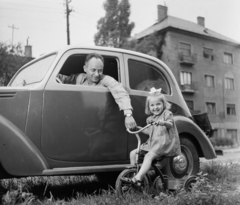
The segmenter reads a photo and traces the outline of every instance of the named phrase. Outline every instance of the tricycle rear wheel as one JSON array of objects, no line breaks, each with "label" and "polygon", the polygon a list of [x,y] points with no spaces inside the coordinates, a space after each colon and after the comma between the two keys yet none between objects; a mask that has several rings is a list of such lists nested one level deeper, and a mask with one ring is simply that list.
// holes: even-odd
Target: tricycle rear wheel
[{"label": "tricycle rear wheel", "polygon": [[196,178],[198,177],[195,176],[191,176],[187,178],[184,183],[183,186],[185,190],[190,192],[192,189],[197,180]]}]

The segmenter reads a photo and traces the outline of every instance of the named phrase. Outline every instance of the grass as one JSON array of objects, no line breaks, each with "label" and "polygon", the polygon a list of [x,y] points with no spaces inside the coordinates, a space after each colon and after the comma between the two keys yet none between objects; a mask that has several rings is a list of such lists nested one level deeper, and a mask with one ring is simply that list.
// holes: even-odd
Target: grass
[{"label": "grass", "polygon": [[[187,192],[183,189],[180,188],[173,192],[169,192],[161,193],[155,197],[145,194],[130,194],[125,196],[125,198],[119,198],[116,196],[115,191],[106,181],[99,180],[95,175],[87,176],[69,176],[47,177],[31,177],[16,179],[7,179],[1,180],[0,187],[2,191],[2,204],[57,204],[72,205],[76,204],[93,205],[116,204],[123,205],[128,204],[132,205],[136,204],[141,205],[147,204],[151,205],[160,204],[171,204],[175,205],[188,204],[232,204],[230,205],[240,204],[240,164],[229,163],[227,164],[223,164],[213,161],[209,163],[201,163],[201,171],[197,178],[197,181],[191,192]],[[114,186],[114,183],[110,185]]]},{"label": "grass", "polygon": [[203,172],[208,173],[208,178],[213,181],[220,182],[218,183],[230,182],[234,183],[236,182],[240,182],[240,169],[239,171],[240,166],[239,164],[231,162],[227,163],[228,164],[219,163],[212,161],[209,163],[203,163],[201,169]]}]

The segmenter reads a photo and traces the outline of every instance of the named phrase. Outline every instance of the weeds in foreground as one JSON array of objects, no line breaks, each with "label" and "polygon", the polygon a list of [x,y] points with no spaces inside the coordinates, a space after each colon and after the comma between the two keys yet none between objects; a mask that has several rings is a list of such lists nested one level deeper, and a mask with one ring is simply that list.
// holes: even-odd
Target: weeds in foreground
[{"label": "weeds in foreground", "polygon": [[203,172],[199,173],[196,179],[197,181],[193,186],[190,192],[186,191],[182,188],[182,189],[175,190],[177,191],[172,195],[168,195],[160,194],[159,198],[163,205],[164,204],[174,204],[178,205],[191,204],[202,204],[206,205],[219,204],[219,205],[226,204],[240,204],[240,197],[239,197],[237,192],[232,192],[224,193],[225,191],[224,187],[217,185],[208,179],[208,174],[203,174]]},{"label": "weeds in foreground", "polygon": [[203,163],[201,167],[202,172],[208,174],[208,176],[207,178],[211,181],[215,183],[215,185],[221,186],[225,188],[227,190],[233,190],[240,186],[240,164],[235,163],[231,162],[225,163],[221,163],[213,161],[209,162],[211,163]]},{"label": "weeds in foreground", "polygon": [[149,204],[150,205],[160,204],[164,205],[167,204],[180,205],[187,204],[191,205],[200,204],[204,205],[231,204],[240,204],[240,189],[236,191],[236,185],[240,185],[240,165],[232,163],[222,164],[215,162],[201,164],[201,171],[197,177],[197,181],[193,186],[191,192],[187,191],[182,188],[179,188],[173,192],[162,192],[154,198],[145,194],[132,194],[127,195],[123,198],[118,198],[113,189],[103,190],[100,195],[95,193],[91,194],[86,194],[83,192],[79,192],[73,197],[71,196],[60,200],[55,194],[50,191],[48,195],[47,194],[41,199],[37,196],[31,193],[32,187],[38,185],[45,186],[44,193],[48,187],[55,186],[62,186],[71,185],[77,183],[81,180],[85,183],[88,183],[97,179],[93,176],[87,177],[71,176],[63,177],[32,177],[17,179],[1,180],[1,187],[10,190],[2,196],[2,204],[8,205],[9,204],[44,204],[73,205],[77,204],[92,205],[114,204],[119,205],[131,204],[132,205],[136,204],[141,205]]}]

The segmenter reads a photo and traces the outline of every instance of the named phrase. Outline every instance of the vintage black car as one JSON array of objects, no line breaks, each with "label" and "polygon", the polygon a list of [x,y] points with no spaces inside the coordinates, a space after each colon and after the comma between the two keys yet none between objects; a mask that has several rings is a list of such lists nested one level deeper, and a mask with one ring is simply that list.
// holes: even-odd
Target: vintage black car
[{"label": "vintage black car", "polygon": [[[81,85],[64,84],[57,78],[58,74],[68,75],[83,72],[84,61],[87,54],[94,52],[101,54],[104,58],[104,73],[111,76],[121,83],[130,95],[133,111],[133,115],[138,125],[142,126],[146,125],[146,116],[144,110],[146,97],[150,87],[161,88],[167,99],[172,105],[172,110],[181,141],[182,159],[180,163],[172,158],[167,159],[160,165],[166,174],[179,178],[189,175],[196,174],[199,170],[199,158],[213,159],[217,156],[205,132],[210,128],[202,130],[195,122],[183,98],[177,82],[170,69],[162,62],[156,58],[136,52],[120,49],[101,47],[87,47],[69,46],[62,49],[40,57],[23,66],[14,76],[6,87],[1,87],[0,94],[0,178],[48,175],[61,175],[84,174],[119,171],[129,164],[129,152],[136,147],[136,139],[126,131],[123,112],[119,109],[108,89],[104,87],[96,87]],[[141,134],[142,141],[146,140],[148,136]]]}]

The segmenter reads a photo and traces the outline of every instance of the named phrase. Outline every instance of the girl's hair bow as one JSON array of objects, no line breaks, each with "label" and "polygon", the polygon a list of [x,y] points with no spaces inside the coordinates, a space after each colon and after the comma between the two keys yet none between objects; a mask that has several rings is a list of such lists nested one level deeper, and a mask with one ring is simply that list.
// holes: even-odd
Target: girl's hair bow
[{"label": "girl's hair bow", "polygon": [[157,89],[156,90],[153,86],[150,90],[149,94],[161,94],[161,90],[163,90],[161,88]]}]

